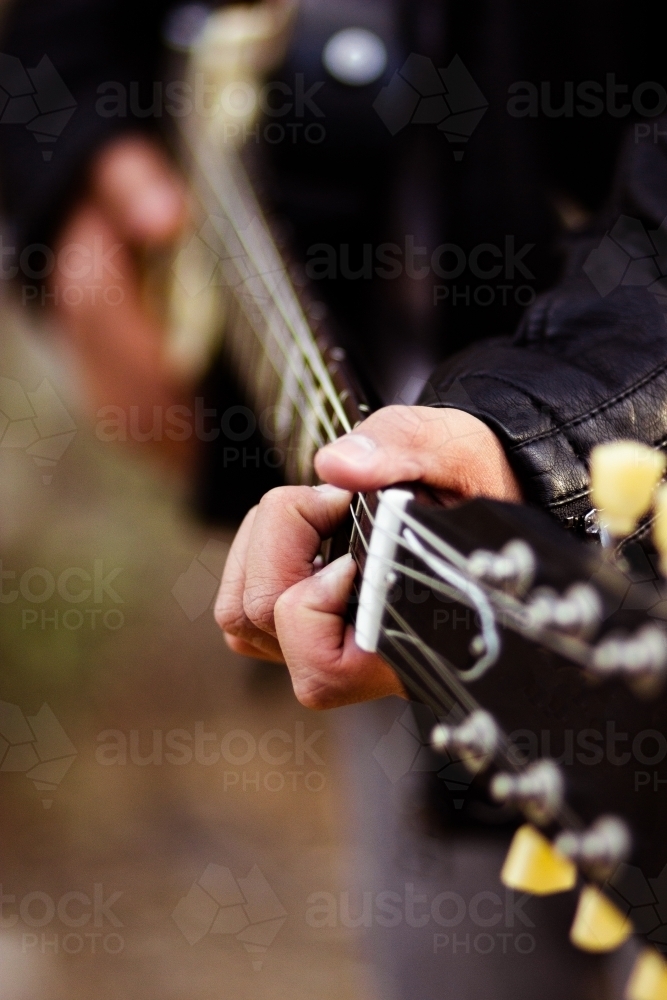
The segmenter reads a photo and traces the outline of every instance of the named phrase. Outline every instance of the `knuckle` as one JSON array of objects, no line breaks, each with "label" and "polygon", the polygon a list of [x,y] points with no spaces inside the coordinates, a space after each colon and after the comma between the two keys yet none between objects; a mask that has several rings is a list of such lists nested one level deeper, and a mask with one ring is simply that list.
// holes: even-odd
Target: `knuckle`
[{"label": "knuckle", "polygon": [[267,492],[261,499],[259,505],[259,509],[263,514],[282,511],[298,502],[304,495],[304,491],[308,491],[309,487],[287,486],[277,487]]},{"label": "knuckle", "polygon": [[331,699],[328,695],[327,688],[320,683],[315,682],[312,676],[301,677],[293,678],[293,687],[296,698],[302,706],[308,709],[318,711],[326,709],[330,704]]},{"label": "knuckle", "polygon": [[264,631],[272,631],[274,613],[275,599],[273,594],[267,591],[265,587],[259,585],[256,587],[246,588],[243,598],[243,611],[248,620],[255,626]]},{"label": "knuckle", "polygon": [[221,630],[232,635],[241,635],[244,627],[244,616],[240,610],[234,610],[229,606],[216,605],[214,612],[214,619]]},{"label": "knuckle", "polygon": [[230,600],[229,595],[220,591],[216,600],[214,611],[214,618],[218,626],[224,631],[232,631],[238,617],[239,610],[235,601]]}]

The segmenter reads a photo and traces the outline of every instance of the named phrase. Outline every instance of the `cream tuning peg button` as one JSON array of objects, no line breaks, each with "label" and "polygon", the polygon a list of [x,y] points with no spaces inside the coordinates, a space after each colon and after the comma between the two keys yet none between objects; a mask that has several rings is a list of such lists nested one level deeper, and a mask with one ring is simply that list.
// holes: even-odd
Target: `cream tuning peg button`
[{"label": "cream tuning peg button", "polygon": [[658,952],[652,949],[646,949],[639,956],[634,966],[626,988],[626,1000],[667,1000],[667,962]]},{"label": "cream tuning peg button", "polygon": [[540,825],[550,822],[558,813],[563,802],[564,786],[562,775],[557,766],[551,760],[541,760],[530,765],[522,773],[515,775],[505,772],[501,772],[495,775],[490,786],[491,795],[496,801],[518,805],[530,820]]},{"label": "cream tuning peg button", "polygon": [[618,441],[597,446],[592,450],[590,459],[591,492],[593,502],[599,513],[601,523],[613,537],[623,537],[632,532],[638,521],[650,509],[655,489],[665,470],[665,456],[658,450],[634,441]]},{"label": "cream tuning peg button", "polygon": [[625,915],[596,887],[589,885],[582,890],[570,935],[571,942],[580,949],[589,952],[607,952],[615,950],[626,941],[632,932],[632,925]]},{"label": "cream tuning peg button", "polygon": [[519,828],[515,833],[501,872],[501,881],[509,888],[538,895],[549,895],[572,889],[576,882],[576,868],[572,861],[556,850],[546,838],[529,823]]},{"label": "cream tuning peg button", "polygon": [[660,556],[660,569],[663,576],[667,576],[667,485],[662,485],[656,490],[655,503],[655,520],[653,526],[653,539]]},{"label": "cream tuning peg button", "polygon": [[434,749],[439,752],[452,751],[460,756],[467,768],[473,773],[477,773],[488,765],[500,743],[500,733],[492,716],[484,710],[478,709],[472,712],[459,726],[450,726],[442,724],[435,726],[431,734],[431,742]]}]

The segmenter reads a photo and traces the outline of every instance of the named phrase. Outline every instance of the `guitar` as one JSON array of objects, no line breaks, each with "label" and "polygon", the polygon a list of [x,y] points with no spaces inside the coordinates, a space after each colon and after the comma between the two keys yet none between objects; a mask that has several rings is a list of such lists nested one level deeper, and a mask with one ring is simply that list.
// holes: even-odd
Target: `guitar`
[{"label": "guitar", "polygon": [[[607,548],[573,540],[546,514],[528,507],[477,500],[446,509],[427,502],[408,486],[354,499],[348,545],[360,568],[355,604],[357,645],[380,654],[396,670],[413,698],[429,708],[437,721],[430,740],[446,761],[460,761],[495,800],[515,807],[527,820],[517,831],[501,874],[511,888],[545,895],[582,886],[571,932],[573,944],[590,951],[612,951],[636,931],[652,945],[641,954],[628,986],[628,1000],[666,1000],[667,964],[658,951],[667,944],[656,930],[667,918],[637,898],[636,872],[653,879],[667,864],[667,798],[642,793],[645,776],[667,755],[667,740],[660,729],[667,712],[667,599],[659,576],[649,562],[634,567]],[[225,359],[242,385],[270,443],[280,451],[287,482],[313,484],[313,455],[320,446],[353,429],[370,411],[341,350],[326,331],[322,307],[297,288],[256,198],[237,147],[221,141],[222,129],[209,127],[189,139],[193,184],[199,215],[195,249],[208,268],[209,282],[193,282],[204,292],[206,317],[216,323]],[[638,461],[649,467],[646,496],[636,505],[643,514],[663,467],[642,456],[627,463],[620,478],[635,481]],[[613,470],[598,478],[597,492],[606,494]],[[620,505],[633,503],[632,490],[620,490]]]}]

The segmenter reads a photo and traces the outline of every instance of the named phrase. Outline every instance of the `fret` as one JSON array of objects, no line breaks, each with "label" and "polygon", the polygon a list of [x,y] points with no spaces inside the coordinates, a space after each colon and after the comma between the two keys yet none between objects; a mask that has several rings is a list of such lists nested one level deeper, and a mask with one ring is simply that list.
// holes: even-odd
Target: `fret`
[{"label": "fret", "polygon": [[[195,152],[197,165],[205,180],[218,210],[222,207],[244,252],[245,257],[230,260],[238,276],[236,286],[242,300],[249,291],[264,320],[265,335],[256,326],[255,332],[265,348],[268,335],[280,342],[278,331],[289,336],[298,347],[306,362],[313,381],[320,386],[342,428],[351,429],[345,410],[337,395],[331,377],[324,364],[300,305],[290,283],[280,256],[266,227],[244,171],[234,154],[215,152],[204,143]],[[336,436],[333,425],[322,405],[322,396],[306,392],[307,403],[317,411],[330,439]],[[225,235],[216,212],[209,212],[209,220],[224,243]],[[260,300],[265,296],[270,303],[275,316],[267,315],[267,306]]]},{"label": "fret", "polygon": [[[262,348],[264,354],[272,360],[278,376],[282,378],[286,395],[293,399],[299,413],[303,415],[306,405],[318,413],[316,422],[310,416],[307,421],[309,427],[317,426],[318,422],[323,425],[328,439],[333,440],[337,435],[327,414],[324,401],[330,397],[314,383],[319,374],[313,371],[309,358],[304,356],[301,346],[290,337],[290,330],[285,330],[281,316],[271,316],[273,302],[269,305],[262,301],[259,292],[264,290],[260,280],[262,276],[256,275],[251,282],[246,280],[236,286],[236,300],[247,316],[251,327]],[[252,357],[248,353],[248,343],[239,342],[238,330],[233,337],[235,344],[236,365],[245,375],[255,370]],[[271,347],[279,347],[286,365],[283,369],[280,363]],[[314,439],[322,444],[325,439],[318,435]],[[260,405],[267,400],[256,399]],[[270,336],[260,333],[263,328]],[[297,393],[297,385],[301,391]]]}]

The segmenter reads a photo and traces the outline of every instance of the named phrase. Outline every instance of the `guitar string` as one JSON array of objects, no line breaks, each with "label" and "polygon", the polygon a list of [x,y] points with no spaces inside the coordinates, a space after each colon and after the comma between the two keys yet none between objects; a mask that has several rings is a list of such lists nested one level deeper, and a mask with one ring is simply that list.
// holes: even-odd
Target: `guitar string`
[{"label": "guitar string", "polygon": [[[283,340],[277,335],[273,318],[267,312],[264,306],[256,296],[245,297],[233,291],[234,300],[245,316],[254,334],[274,368],[283,388],[287,388],[293,407],[300,417],[304,428],[319,447],[323,443],[322,438],[314,435],[312,414],[315,413],[330,440],[335,440],[337,436],[319,398],[312,393],[317,393],[316,387],[308,385],[296,365],[296,360]],[[285,380],[285,369],[281,370],[268,349],[268,341],[260,332],[249,311],[252,306],[258,309],[262,315],[267,331],[271,330],[271,337],[282,353],[284,359],[294,378],[295,383],[302,389],[303,395],[311,407],[310,413],[302,408],[299,396],[291,391]]]},{"label": "guitar string", "polygon": [[[410,678],[414,685],[417,693],[421,696],[424,701],[440,701],[443,710],[451,710],[453,702],[449,705],[446,704],[441,685],[440,691],[436,688],[437,683],[436,679],[429,675],[427,671],[405,651],[401,651],[412,667],[418,681],[414,677]],[[387,636],[392,644],[396,645],[395,641],[384,626],[381,626],[382,633]],[[358,569],[361,570],[359,560],[354,556]],[[424,688],[420,685],[419,681],[423,682]]]},{"label": "guitar string", "polygon": [[[433,689],[436,682],[418,662],[413,660],[412,665],[419,678],[429,687]],[[352,517],[362,543],[368,552],[368,543],[361,530],[361,526],[353,507],[351,507]],[[351,552],[359,570],[361,573],[361,565],[356,553]],[[393,609],[388,605],[386,606],[390,614],[395,617]],[[397,568],[402,569],[404,568],[397,563],[393,563]],[[373,518],[365,503],[368,516]],[[387,634],[386,628],[382,625],[382,631]],[[406,651],[402,651],[408,659]],[[437,696],[437,690],[433,692]],[[362,501],[364,497],[359,497]],[[417,639],[416,634],[413,634]]]},{"label": "guitar string", "polygon": [[[247,319],[251,329],[277,374],[282,390],[286,391],[293,408],[300,418],[302,427],[318,447],[324,443],[318,432],[318,425],[322,426],[329,440],[335,440],[337,435],[319,396],[317,387],[304,377],[303,366],[298,361],[290,347],[295,345],[293,340],[289,347],[283,338],[278,336],[274,317],[269,314],[265,305],[251,292],[248,297],[237,294],[234,297]],[[268,347],[270,342],[260,331],[251,313],[253,305],[261,313],[266,329],[273,341],[279,347],[287,368],[281,369],[279,364]],[[304,399],[310,406],[310,411],[304,409],[299,396],[292,388],[285,376],[286,369],[290,369],[295,385],[301,388]],[[308,374],[315,376],[311,369]]]},{"label": "guitar string", "polygon": [[[422,681],[426,682],[428,686],[432,686],[435,682],[433,678],[422,668],[415,663],[414,665],[417,669]],[[395,620],[398,620],[396,611],[390,605],[386,605],[387,610]],[[404,567],[400,564],[392,561],[390,565],[403,571]],[[361,565],[355,553],[352,553],[358,568],[361,572]],[[417,641],[422,642],[412,629],[412,641],[419,640]],[[368,543],[360,532],[360,537],[364,545],[368,550]],[[430,651],[430,656],[438,656],[432,651]],[[382,628],[383,632],[388,632],[384,626]],[[456,683],[453,674],[452,675],[452,681]],[[438,672],[441,672],[442,667],[438,667]],[[461,689],[461,693],[465,695],[464,689]],[[355,515],[353,514],[356,523],[358,523]],[[456,685],[458,690],[460,686],[457,683]],[[425,655],[422,648],[423,655]]]},{"label": "guitar string", "polygon": [[[317,399],[311,400],[310,395],[312,391],[304,382],[297,369],[293,368],[289,351],[273,332],[272,336],[281,349],[284,357],[293,374],[296,384],[302,388],[304,397],[311,403],[311,415],[302,407],[300,397],[288,389],[288,393],[294,409],[301,418],[302,426],[310,435],[314,443],[320,446],[325,442],[317,432],[317,427],[313,428],[312,411],[319,408]],[[233,298],[246,317],[257,339],[265,350],[265,354],[269,359],[284,388],[285,369],[281,370],[267,349],[267,341],[262,338],[248,312],[247,305],[237,294]],[[336,440],[336,435],[333,427],[324,427],[330,440]],[[269,327],[269,318],[264,314],[265,324]]]},{"label": "guitar string", "polygon": [[[352,428],[318,349],[296,296],[292,290],[288,273],[274,244],[240,162],[235,158],[232,166],[231,157],[219,158],[218,169],[224,163],[238,193],[237,203],[253,210],[257,226],[251,224],[243,229],[235,212],[230,209],[229,200],[234,205],[235,199],[229,197],[232,185],[223,185],[226,197],[221,194],[210,167],[205,162],[204,153],[200,150],[198,164],[212,191],[233,227],[234,232],[249,258],[255,263],[256,271],[253,277],[258,278],[265,287],[271,301],[275,304],[299,351],[346,431]],[[309,402],[319,415],[331,440],[335,440],[336,435],[326,413],[317,399]],[[278,275],[286,280],[277,283],[277,288],[270,289],[267,274]],[[277,342],[289,363],[290,359],[278,337]],[[287,295],[287,303],[281,301],[280,290]],[[248,235],[255,238],[255,247],[251,247]],[[292,372],[305,390],[297,371]],[[263,308],[255,294],[254,299],[263,313]],[[267,342],[256,332],[264,347]],[[295,314],[297,322],[289,315],[290,311]],[[257,266],[262,259],[266,266]],[[211,216],[211,222],[215,229],[214,220]],[[247,278],[243,283],[247,286]]]},{"label": "guitar string", "polygon": [[[234,299],[248,320],[249,325],[284,385],[285,370],[280,371],[268,347],[268,341],[261,333],[250,311],[253,305],[261,314],[266,328],[270,332],[273,342],[280,350],[288,367],[330,440],[334,440],[337,436],[317,392],[317,387],[308,385],[296,366],[296,358],[290,348],[296,346],[306,364],[303,368],[320,383],[320,391],[324,391],[333,409],[338,410],[340,405],[321,378],[321,373],[315,370],[310,357],[303,347],[300,336],[281,307],[275,289],[270,288],[267,276],[257,264],[254,251],[228,207],[221,203],[220,205],[237,237],[244,247],[246,255],[245,262],[252,262],[255,271],[248,275],[243,275],[238,258],[231,256],[231,250],[224,234],[219,231],[215,223],[217,218],[209,213],[209,219],[218,236],[230,253],[230,261],[239,277],[241,285],[247,294],[245,295],[230,287]],[[283,339],[277,335],[275,316],[267,312],[267,307],[250,283],[254,279],[258,279],[264,286],[268,302],[277,309],[292,338],[288,347]],[[306,430],[317,444],[322,442],[312,435],[312,417],[300,407],[298,397],[290,392],[290,399]],[[283,268],[278,272],[288,280],[287,272]],[[263,235],[267,241],[271,238],[266,230]],[[213,189],[213,195],[219,199],[219,194]]]},{"label": "guitar string", "polygon": [[[481,707],[474,697],[470,695],[439,655],[430,648],[395,609],[386,603],[386,610],[400,627],[399,631],[380,626],[383,633],[390,641],[404,640],[413,643],[441,678],[443,683],[449,686],[453,696],[453,704],[465,708],[471,712]],[[583,827],[582,820],[568,804],[564,801],[556,817],[562,828],[577,830]],[[401,654],[410,664],[421,681],[431,688],[436,681],[405,649],[400,649]],[[499,753],[508,769],[518,772],[521,768],[510,754],[509,749],[511,745],[506,735],[504,735],[504,746]],[[398,563],[392,563],[396,568],[404,572],[407,568]],[[368,543],[360,532],[361,541],[368,551]],[[353,553],[357,567],[361,569],[358,557]],[[444,702],[443,696],[436,691],[434,695]],[[415,528],[419,527],[419,523],[412,519]],[[356,515],[352,514],[357,524]],[[423,698],[424,692],[422,687],[421,692]]]},{"label": "guitar string", "polygon": [[[216,182],[216,173],[207,161],[203,145],[194,154],[199,167],[211,191],[225,213],[248,257],[255,260],[255,274],[265,287],[270,301],[276,304],[283,320],[307,367],[331,406],[337,422],[347,433],[352,429],[345,410],[326,369],[299,303],[291,288],[289,277],[265,224],[246,174],[236,156],[219,158],[218,165],[226,161],[227,173],[232,177],[239,197],[228,199],[232,186],[223,185],[223,191],[228,197],[223,198]],[[331,442],[339,436],[316,394],[317,389],[306,384],[300,371],[294,367],[296,361],[282,339],[277,336],[276,331],[256,293],[252,292],[236,264],[236,270],[255,304],[264,318],[267,334],[271,334],[318,421]],[[284,371],[280,371],[268,347],[267,337],[261,334],[249,313],[250,303],[237,293],[234,297],[244,313],[256,337],[260,342],[280,381],[284,384]],[[288,391],[293,408],[301,419],[302,426],[317,448],[323,444],[318,432],[317,422],[313,427],[312,413],[305,412],[297,394]],[[270,289],[266,273],[280,274],[286,280],[276,288],[289,292],[289,303],[300,321],[301,331],[294,325],[288,314],[288,307],[280,303],[275,287]],[[237,213],[230,210],[230,199],[232,206],[244,207],[248,215],[253,211],[260,231],[251,224],[243,228]],[[220,239],[225,243],[224,235],[217,231],[213,215],[209,212],[209,219]],[[372,527],[373,518],[363,497],[360,497]],[[260,244],[254,248],[249,245],[248,235]],[[264,260],[264,268],[257,266],[257,260]]]}]

